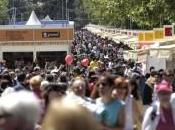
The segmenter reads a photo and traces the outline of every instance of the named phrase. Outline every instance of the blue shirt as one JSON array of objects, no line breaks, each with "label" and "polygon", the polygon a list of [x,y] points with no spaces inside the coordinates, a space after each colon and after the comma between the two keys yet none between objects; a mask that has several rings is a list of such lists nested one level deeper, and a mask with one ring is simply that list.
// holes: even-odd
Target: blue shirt
[{"label": "blue shirt", "polygon": [[124,104],[124,102],[119,100],[115,100],[107,104],[103,103],[101,98],[98,98],[96,104],[97,102],[97,109],[96,113],[97,119],[99,122],[104,123],[107,127],[111,128],[115,128],[117,123],[120,110],[123,108]]}]

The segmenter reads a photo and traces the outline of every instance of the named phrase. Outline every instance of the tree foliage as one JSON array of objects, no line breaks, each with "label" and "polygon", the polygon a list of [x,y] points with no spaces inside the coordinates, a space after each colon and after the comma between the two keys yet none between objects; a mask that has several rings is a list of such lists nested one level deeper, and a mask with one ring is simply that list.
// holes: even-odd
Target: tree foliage
[{"label": "tree foliage", "polygon": [[174,22],[175,18],[175,0],[0,0],[0,19],[9,19],[12,15],[12,10],[10,10],[13,6],[17,8],[16,18],[20,20],[27,20],[33,8],[40,19],[41,19],[48,15],[53,19],[66,19],[66,1],[68,1],[67,7],[68,9],[69,19],[74,21],[81,25],[86,23],[91,22],[104,25],[113,26],[124,28],[141,29],[149,29],[155,27],[160,27],[164,24],[169,24]]},{"label": "tree foliage", "polygon": [[24,21],[28,20],[29,17],[32,10],[35,10],[36,13],[39,18],[39,19],[43,19],[45,16],[49,15],[51,19],[59,19],[57,20],[66,19],[73,20],[80,25],[84,25],[88,23],[88,17],[86,12],[85,11],[84,0],[4,0],[0,0],[0,10],[4,10],[0,12],[0,21],[4,21],[0,23],[8,24],[9,20],[12,19],[13,13],[14,15],[13,8],[14,6],[16,9],[16,20],[19,21]]},{"label": "tree foliage", "polygon": [[[174,22],[175,18],[175,1],[171,0],[87,0],[88,2],[83,3],[86,4],[86,9],[89,13],[92,20],[95,18],[101,19],[97,22],[100,24],[110,25],[119,27],[128,28],[137,28],[148,29],[154,27],[159,27],[164,24],[168,24]],[[92,21],[95,22],[97,21]]]},{"label": "tree foliage", "polygon": [[0,0],[0,22],[1,24],[4,19],[8,19],[8,14],[7,16],[8,11],[7,4],[8,6],[8,1],[6,0]]}]

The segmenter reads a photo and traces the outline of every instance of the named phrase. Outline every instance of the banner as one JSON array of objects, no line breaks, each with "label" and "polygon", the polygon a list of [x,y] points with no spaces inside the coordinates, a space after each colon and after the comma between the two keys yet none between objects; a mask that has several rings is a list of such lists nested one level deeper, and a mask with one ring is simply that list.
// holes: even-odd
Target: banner
[{"label": "banner", "polygon": [[144,32],[140,32],[138,35],[138,41],[144,41]]},{"label": "banner", "polygon": [[154,36],[155,40],[163,39],[164,37],[164,29],[162,28],[155,28],[154,31]]},{"label": "banner", "polygon": [[148,31],[146,32],[145,33],[145,41],[153,41],[154,39],[154,32],[152,31]]},{"label": "banner", "polygon": [[165,37],[169,37],[173,36],[173,25],[164,25],[164,33]]},{"label": "banner", "polygon": [[10,29],[12,30],[8,29],[10,30],[0,30],[0,42],[9,41],[60,41],[69,40],[73,40],[74,36],[74,30],[72,29]]}]

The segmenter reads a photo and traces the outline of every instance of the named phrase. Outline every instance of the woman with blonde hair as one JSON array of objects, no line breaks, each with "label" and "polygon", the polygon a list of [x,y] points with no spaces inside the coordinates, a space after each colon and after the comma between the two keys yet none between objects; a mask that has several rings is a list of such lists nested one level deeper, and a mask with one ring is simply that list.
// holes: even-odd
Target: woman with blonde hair
[{"label": "woman with blonde hair", "polygon": [[142,115],[137,102],[136,99],[138,99],[138,93],[137,95],[135,91],[133,96],[133,89],[134,91],[136,86],[135,83],[133,80],[129,80],[123,77],[120,77],[116,78],[114,82],[115,82],[115,86],[116,88],[114,92],[113,90],[113,97],[124,101],[125,103],[125,126],[124,130],[139,130],[141,129],[141,125]]},{"label": "woman with blonde hair", "polygon": [[100,96],[96,101],[97,107],[96,112],[97,120],[99,121],[102,130],[123,130],[124,126],[124,119],[125,115],[124,114],[124,109],[125,107],[124,102],[113,97],[112,93],[115,88],[114,83],[114,79],[115,79],[112,75],[108,74],[103,74],[105,75],[100,76],[97,82],[96,86]]},{"label": "woman with blonde hair", "polygon": [[65,98],[61,100],[60,101],[56,100],[52,102],[49,108],[43,123],[42,128],[41,130],[98,130],[98,126],[95,120],[90,112],[85,108],[71,100]]}]

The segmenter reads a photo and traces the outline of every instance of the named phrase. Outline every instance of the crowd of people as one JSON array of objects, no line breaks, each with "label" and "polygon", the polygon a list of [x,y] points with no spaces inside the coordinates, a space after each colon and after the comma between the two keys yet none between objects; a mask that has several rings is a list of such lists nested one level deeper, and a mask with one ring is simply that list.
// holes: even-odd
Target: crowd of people
[{"label": "crowd of people", "polygon": [[[0,129],[5,130],[167,130],[175,130],[175,93],[175,72],[172,70],[157,70],[152,66],[150,71],[145,74],[141,63],[136,63],[131,60],[126,61],[123,57],[123,50],[131,49],[122,43],[117,43],[107,38],[102,38],[86,30],[81,30],[76,32],[74,41],[71,46],[71,52],[75,58],[71,65],[64,65],[49,67],[47,62],[46,68],[40,68],[40,66],[36,64],[30,71],[23,68],[9,69],[5,67],[4,63],[1,64],[0,87],[0,91],[1,95],[0,100]],[[82,65],[81,60],[88,57],[89,61],[87,66]]]}]

